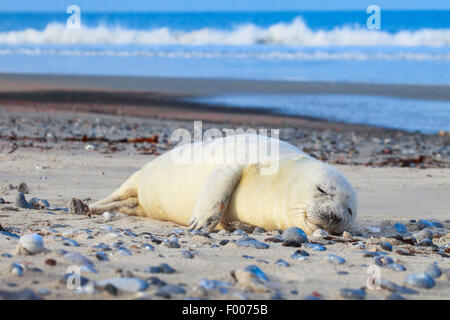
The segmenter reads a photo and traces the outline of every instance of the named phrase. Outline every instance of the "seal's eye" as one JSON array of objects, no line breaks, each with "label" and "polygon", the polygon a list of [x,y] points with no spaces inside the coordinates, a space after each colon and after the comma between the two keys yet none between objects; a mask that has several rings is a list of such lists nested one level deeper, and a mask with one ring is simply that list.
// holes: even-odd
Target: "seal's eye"
[{"label": "seal's eye", "polygon": [[351,208],[348,208],[348,213],[349,211],[350,216],[352,216],[352,212]]},{"label": "seal's eye", "polygon": [[321,193],[325,195],[327,195],[327,194],[322,188],[318,187],[317,186],[317,190]]}]

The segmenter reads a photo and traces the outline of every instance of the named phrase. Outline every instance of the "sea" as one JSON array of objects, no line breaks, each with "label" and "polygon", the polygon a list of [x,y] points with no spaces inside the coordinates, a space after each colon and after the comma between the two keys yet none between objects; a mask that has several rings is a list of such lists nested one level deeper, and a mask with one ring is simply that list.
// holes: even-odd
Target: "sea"
[{"label": "sea", "polygon": [[[368,26],[371,15],[364,10],[356,11],[242,12],[138,13],[123,12],[105,13],[83,12],[82,7],[79,16],[64,12],[0,13],[0,73],[13,73],[182,77],[293,81],[316,81],[385,84],[409,84],[450,86],[450,11],[381,11],[379,17],[379,29]],[[243,94],[199,97],[202,102],[213,104],[228,104],[235,107],[271,108],[285,114],[308,116],[334,121],[350,122],[433,134],[439,131],[450,131],[450,102],[406,99],[387,97],[331,95],[248,95]]]}]

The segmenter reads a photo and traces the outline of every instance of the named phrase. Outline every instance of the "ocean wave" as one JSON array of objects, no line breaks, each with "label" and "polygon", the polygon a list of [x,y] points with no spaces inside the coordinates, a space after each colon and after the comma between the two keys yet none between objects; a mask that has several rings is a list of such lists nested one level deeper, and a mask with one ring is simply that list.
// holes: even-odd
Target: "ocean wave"
[{"label": "ocean wave", "polygon": [[49,23],[44,30],[29,29],[13,31],[0,32],[0,44],[16,45],[21,44],[30,44],[34,45],[45,44],[64,45],[71,44],[104,45],[237,45],[241,46],[252,45],[312,46],[322,47],[329,46],[362,46],[366,47],[385,46],[418,47],[418,46],[433,47],[450,46],[450,29],[422,29],[414,31],[401,31],[394,33],[390,33],[380,30],[370,30],[360,27],[337,27],[331,30],[313,30],[298,16],[291,23],[278,23],[265,28],[250,24],[240,25],[230,30],[223,30],[206,28],[190,31],[172,30],[165,27],[148,30],[139,30],[105,26],[85,27],[78,30],[74,29],[68,29],[65,25],[57,23]]},{"label": "ocean wave", "polygon": [[288,52],[280,51],[256,52],[240,52],[213,50],[161,50],[137,49],[133,50],[121,49],[86,49],[72,48],[68,49],[46,48],[0,48],[0,56],[11,55],[47,56],[51,55],[68,56],[82,56],[131,57],[166,58],[191,59],[218,59],[222,58],[235,59],[283,60],[312,61],[346,60],[353,61],[364,61],[371,60],[388,61],[399,60],[422,61],[450,61],[450,53],[397,52],[389,53],[380,52],[372,53],[356,51],[338,52],[331,52],[318,50],[310,52]]}]

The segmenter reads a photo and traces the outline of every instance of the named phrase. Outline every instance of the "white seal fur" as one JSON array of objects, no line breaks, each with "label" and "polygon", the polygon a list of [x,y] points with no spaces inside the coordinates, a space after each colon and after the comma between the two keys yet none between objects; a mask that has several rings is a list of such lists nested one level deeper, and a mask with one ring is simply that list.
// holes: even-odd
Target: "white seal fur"
[{"label": "white seal fur", "polygon": [[[350,229],[357,215],[357,196],[351,185],[337,169],[311,157],[289,143],[259,135],[236,135],[205,142],[199,142],[180,146],[156,158],[134,174],[110,196],[90,206],[90,211],[94,214],[101,214],[106,211],[122,213],[169,221],[188,226],[192,229],[210,231],[216,228],[227,229],[235,222],[271,230],[299,227],[309,234],[320,228],[336,235]],[[268,145],[276,146],[278,153],[271,157],[255,161],[251,159],[251,154]],[[206,151],[209,156],[195,160],[195,149]],[[242,160],[227,162],[222,160],[234,154]],[[263,171],[274,167],[278,170],[268,174]],[[242,146],[242,141],[246,141],[246,148],[235,151]],[[181,161],[182,157],[187,155],[188,161]]]}]

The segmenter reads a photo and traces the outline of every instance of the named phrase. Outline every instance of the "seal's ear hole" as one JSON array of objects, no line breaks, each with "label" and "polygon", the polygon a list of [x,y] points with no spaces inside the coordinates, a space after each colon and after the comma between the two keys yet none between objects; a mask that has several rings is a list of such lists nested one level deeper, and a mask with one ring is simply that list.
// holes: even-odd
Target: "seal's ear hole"
[{"label": "seal's ear hole", "polygon": [[322,188],[318,187],[317,186],[317,190],[321,193],[325,195],[327,195],[327,194]]},{"label": "seal's ear hole", "polygon": [[350,216],[352,216],[352,212],[351,208],[348,208],[348,213],[349,211]]}]

